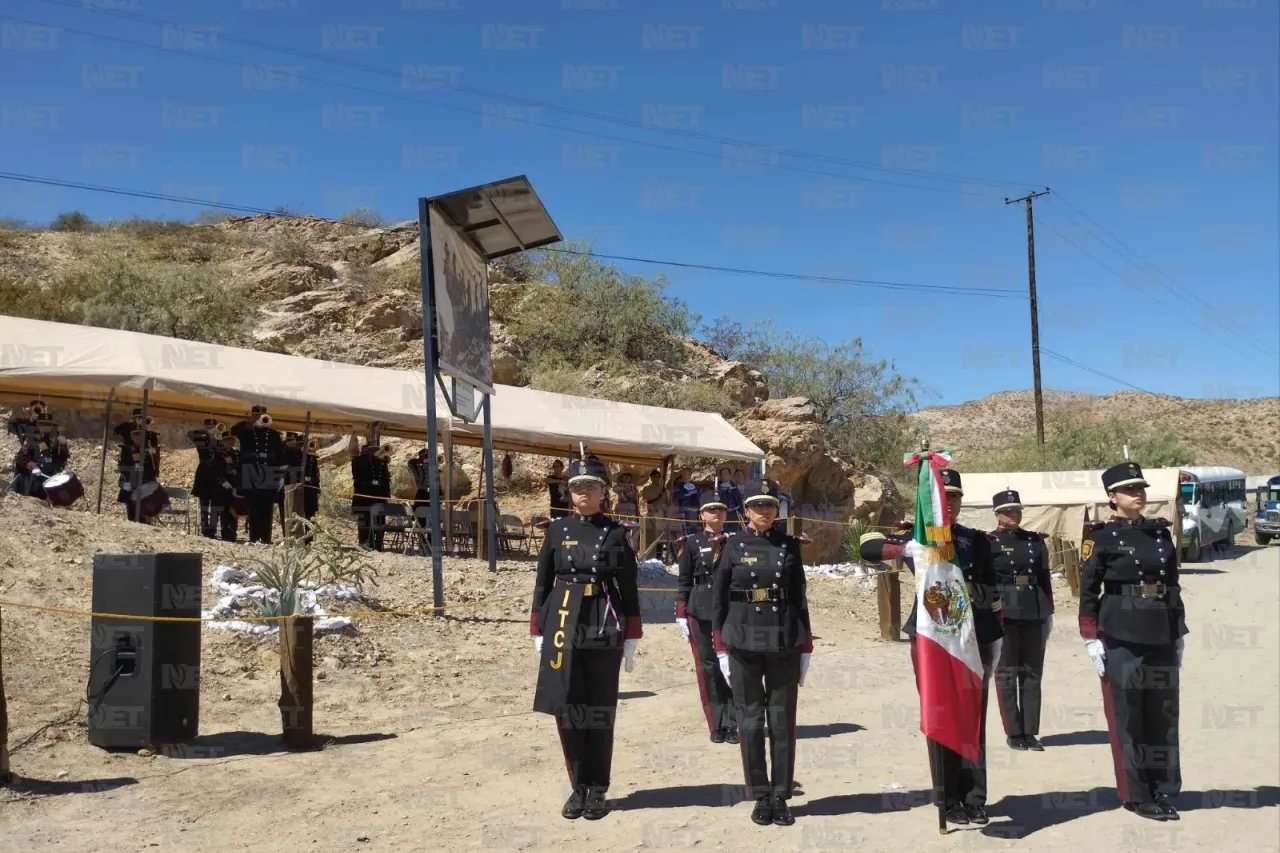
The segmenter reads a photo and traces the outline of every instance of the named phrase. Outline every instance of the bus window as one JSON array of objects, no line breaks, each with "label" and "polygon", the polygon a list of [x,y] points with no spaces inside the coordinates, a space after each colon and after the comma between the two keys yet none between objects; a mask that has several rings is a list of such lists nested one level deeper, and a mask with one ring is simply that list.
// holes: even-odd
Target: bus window
[{"label": "bus window", "polygon": [[1195,503],[1195,485],[1190,483],[1184,483],[1180,485],[1179,498],[1180,504],[1185,507]]}]

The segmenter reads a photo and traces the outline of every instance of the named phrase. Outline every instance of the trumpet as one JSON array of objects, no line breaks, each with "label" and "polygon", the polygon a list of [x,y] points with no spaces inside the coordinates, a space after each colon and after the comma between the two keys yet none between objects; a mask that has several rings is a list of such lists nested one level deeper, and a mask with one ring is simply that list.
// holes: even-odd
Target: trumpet
[{"label": "trumpet", "polygon": [[308,452],[314,453],[318,448],[318,440],[313,438],[308,440],[307,444],[307,448]]},{"label": "trumpet", "polygon": [[33,402],[29,408],[30,413],[33,419],[38,420],[42,419],[49,411],[47,406],[41,402]]},{"label": "trumpet", "polygon": [[[152,416],[147,416],[145,420],[146,420],[146,426],[149,427],[155,424],[155,420]],[[141,425],[143,420],[144,419],[140,416],[134,416],[133,421],[135,425]]]},{"label": "trumpet", "polygon": [[389,443],[382,446],[379,452],[380,457],[385,460],[391,460],[393,449]]},{"label": "trumpet", "polygon": [[270,415],[263,412],[256,421],[256,426],[261,427],[270,427],[273,421]]}]

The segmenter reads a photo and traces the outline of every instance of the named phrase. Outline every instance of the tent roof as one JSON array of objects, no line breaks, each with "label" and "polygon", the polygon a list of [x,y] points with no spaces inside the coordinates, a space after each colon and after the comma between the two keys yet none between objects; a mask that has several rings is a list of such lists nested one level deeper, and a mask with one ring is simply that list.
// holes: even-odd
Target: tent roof
[{"label": "tent roof", "polygon": [[[158,419],[193,421],[215,416],[229,424],[246,417],[251,404],[264,404],[279,428],[302,430],[310,411],[313,432],[346,433],[378,422],[383,435],[425,440],[426,427],[425,373],[368,367],[194,342],[138,333],[0,316],[0,402],[23,403],[40,396],[52,407],[100,410],[111,391],[122,405],[140,405],[143,387],[150,389],[149,406]],[[765,454],[719,415],[591,399],[499,384],[491,401],[492,440],[495,450],[563,456],[576,454],[579,440],[604,461],[645,465],[673,454],[754,461]],[[483,426],[452,419],[439,387],[435,388],[440,432],[449,428],[455,443],[479,447],[483,441]]]}]

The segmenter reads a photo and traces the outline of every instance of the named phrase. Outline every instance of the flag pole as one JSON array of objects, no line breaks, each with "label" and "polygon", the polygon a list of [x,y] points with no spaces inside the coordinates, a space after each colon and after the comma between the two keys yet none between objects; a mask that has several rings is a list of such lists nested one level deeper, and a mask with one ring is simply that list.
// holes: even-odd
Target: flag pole
[{"label": "flag pole", "polygon": [[[938,820],[938,835],[947,836],[946,819],[946,786],[943,778],[941,746],[938,742],[926,736],[926,740],[931,774],[931,778]],[[919,445],[921,458],[918,466],[928,465],[928,452],[931,445],[927,434],[921,436]]]}]

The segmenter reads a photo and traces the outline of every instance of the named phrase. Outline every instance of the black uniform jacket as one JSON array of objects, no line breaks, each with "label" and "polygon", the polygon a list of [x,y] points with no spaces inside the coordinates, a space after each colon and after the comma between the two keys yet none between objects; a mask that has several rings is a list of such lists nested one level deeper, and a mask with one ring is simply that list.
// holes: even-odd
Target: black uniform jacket
[{"label": "black uniform jacket", "polygon": [[[954,564],[963,572],[974,608],[975,634],[979,643],[990,644],[1003,637],[1003,606],[992,563],[992,542],[986,533],[953,522],[952,527],[952,539],[955,549]],[[908,527],[905,532],[867,541],[860,546],[860,554],[864,559],[875,562],[893,560],[903,557],[905,545],[912,540],[912,527]],[[913,603],[913,608],[903,629],[910,637],[916,633],[916,607]],[[907,558],[908,567],[914,574],[915,568]]]},{"label": "black uniform jacket", "polygon": [[988,534],[991,543],[993,562],[1004,618],[1029,621],[1044,621],[1054,612],[1048,546],[1040,534],[1019,528],[1012,530],[1000,528]]},{"label": "black uniform jacket", "polygon": [[[575,647],[617,647],[625,639],[641,639],[642,631],[638,588],[638,570],[635,554],[626,538],[626,527],[601,513],[591,516],[582,516],[575,513],[552,522],[547,530],[539,556],[530,617],[530,635],[537,636],[563,629],[572,634]],[[553,589],[568,584],[583,585],[588,591],[578,615],[577,626],[560,626],[548,621],[555,610]]]},{"label": "black uniform jacket", "polygon": [[217,471],[221,449],[219,440],[206,429],[194,429],[187,432],[188,441],[197,449],[198,463],[195,471],[191,495],[199,499],[211,499],[218,493],[220,478]]},{"label": "black uniform jacket", "polygon": [[[155,460],[158,456],[158,450],[151,454],[141,454],[136,445],[121,445],[117,466],[120,488],[117,498],[118,502],[133,502],[135,494],[134,490],[144,484],[156,481],[158,476]],[[142,468],[141,478],[136,484],[134,480],[135,472],[140,464]],[[125,484],[131,485],[129,491],[124,488]]]},{"label": "black uniform jacket", "polygon": [[351,461],[354,494],[352,498],[352,508],[367,507],[380,502],[390,496],[391,477],[388,463],[380,457],[362,453]]},{"label": "black uniform jacket", "polygon": [[678,561],[678,584],[676,604],[676,618],[691,617],[706,621],[713,621],[714,615],[713,580],[716,562],[726,537],[725,533],[711,533],[708,529],[683,538],[683,549]]},{"label": "black uniform jacket", "polygon": [[1082,546],[1081,591],[1079,610],[1079,624],[1082,637],[1092,639],[1102,636],[1124,642],[1154,645],[1169,644],[1188,633],[1178,579],[1178,549],[1165,520],[1141,518],[1136,521],[1114,518],[1090,531]]},{"label": "black uniform jacket", "polygon": [[238,461],[240,466],[239,488],[244,492],[277,492],[282,488],[284,476],[282,467],[285,463],[283,438],[279,431],[269,427],[257,427],[245,420],[233,426],[230,431],[239,441]]},{"label": "black uniform jacket", "polygon": [[750,529],[726,537],[716,564],[713,585],[713,639],[716,650],[769,651],[799,650],[806,653],[812,652],[812,635],[807,600],[806,583],[799,540],[773,528],[763,533]]}]

